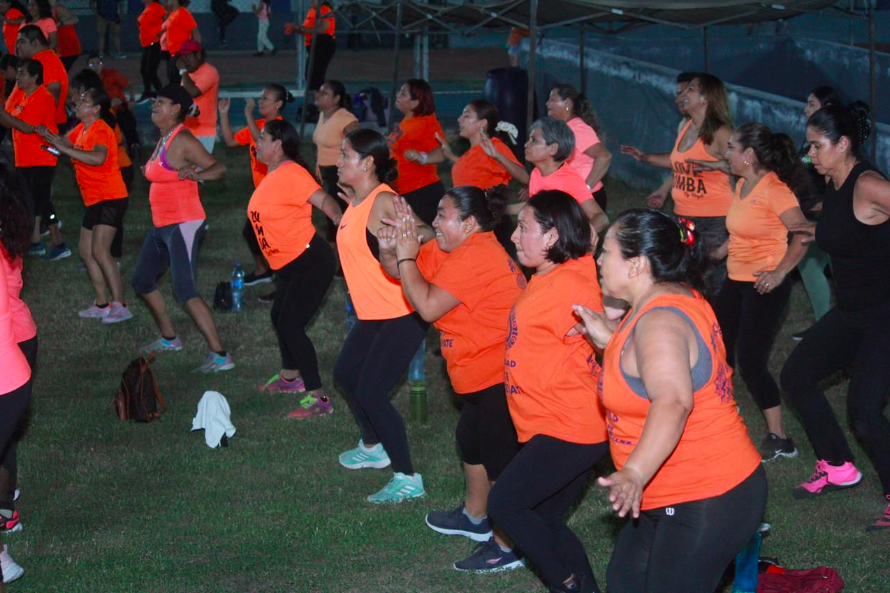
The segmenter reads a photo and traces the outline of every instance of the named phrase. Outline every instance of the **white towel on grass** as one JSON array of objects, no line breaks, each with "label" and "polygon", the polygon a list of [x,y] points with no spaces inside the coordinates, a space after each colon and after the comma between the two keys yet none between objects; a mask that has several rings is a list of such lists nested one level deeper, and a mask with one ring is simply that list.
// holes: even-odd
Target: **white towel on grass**
[{"label": "white towel on grass", "polygon": [[221,393],[214,391],[205,391],[198,405],[197,414],[193,420],[192,431],[205,429],[205,441],[208,447],[215,448],[219,446],[223,435],[230,438],[235,434],[236,430],[230,419],[231,413],[230,407],[226,399]]}]

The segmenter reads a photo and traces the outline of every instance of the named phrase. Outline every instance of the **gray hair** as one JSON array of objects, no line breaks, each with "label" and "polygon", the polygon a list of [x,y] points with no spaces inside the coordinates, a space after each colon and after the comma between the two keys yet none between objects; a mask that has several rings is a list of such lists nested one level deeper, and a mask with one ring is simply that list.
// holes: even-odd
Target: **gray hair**
[{"label": "gray hair", "polygon": [[529,130],[529,136],[533,132],[535,128],[540,128],[546,145],[555,144],[559,147],[552,158],[558,162],[564,162],[571,156],[575,148],[575,139],[574,134],[565,122],[546,116],[535,121],[531,126]]}]

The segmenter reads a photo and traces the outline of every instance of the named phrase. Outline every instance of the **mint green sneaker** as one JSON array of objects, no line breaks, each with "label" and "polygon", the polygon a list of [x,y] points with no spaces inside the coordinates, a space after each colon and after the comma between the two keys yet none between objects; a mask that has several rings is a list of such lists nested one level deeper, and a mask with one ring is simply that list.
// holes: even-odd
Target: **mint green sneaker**
[{"label": "mint green sneaker", "polygon": [[395,472],[389,483],[380,491],[367,497],[368,501],[372,503],[399,503],[409,499],[416,498],[424,496],[425,492],[421,474],[416,473],[412,477],[400,472]]},{"label": "mint green sneaker", "polygon": [[381,443],[379,443],[370,449],[366,448],[362,440],[360,440],[357,447],[340,454],[339,461],[342,466],[351,469],[373,468],[377,469],[381,469],[389,466],[391,462],[386,452]]}]

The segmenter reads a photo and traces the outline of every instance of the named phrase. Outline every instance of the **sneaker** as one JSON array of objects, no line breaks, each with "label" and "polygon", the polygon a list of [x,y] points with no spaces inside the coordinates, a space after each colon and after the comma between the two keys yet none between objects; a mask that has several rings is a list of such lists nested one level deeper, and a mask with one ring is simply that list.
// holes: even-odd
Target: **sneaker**
[{"label": "sneaker", "polygon": [[469,557],[453,564],[454,569],[461,571],[470,571],[478,573],[493,573],[516,569],[525,566],[525,560],[520,558],[515,549],[505,553],[492,537],[484,542],[477,544]]},{"label": "sneaker", "polygon": [[288,418],[297,419],[304,419],[316,416],[329,414],[333,412],[333,407],[328,397],[322,394],[319,398],[308,393],[300,402],[299,406],[293,411],[288,414]]},{"label": "sneaker", "polygon": [[376,444],[373,448],[369,449],[365,447],[363,441],[360,439],[358,446],[339,455],[339,461],[342,466],[351,469],[357,469],[368,468],[381,469],[389,466],[391,462],[386,452],[381,443]]},{"label": "sneaker", "polygon": [[21,493],[20,489],[16,488],[14,492],[13,502],[14,502],[18,501],[21,495]]},{"label": "sneaker", "polygon": [[270,304],[274,302],[276,294],[276,290],[271,292],[264,295],[260,295],[257,300],[260,302]]},{"label": "sneaker", "polygon": [[4,535],[11,533],[20,532],[23,528],[18,511],[13,509],[12,514],[9,518],[0,515],[0,531]]},{"label": "sneaker", "polygon": [[807,330],[803,330],[792,334],[792,340],[795,341],[802,341],[807,332]]},{"label": "sneaker", "polygon": [[27,250],[27,255],[32,256],[43,256],[46,252],[44,244],[41,241],[36,243],[31,243]]},{"label": "sneaker", "polygon": [[[41,229],[40,236],[44,237],[50,235],[50,231],[49,226],[45,223],[43,219],[41,221]],[[58,226],[58,230],[62,230],[63,224],[61,219],[57,219],[56,222]]]},{"label": "sneaker", "polygon": [[415,473],[413,477],[400,472],[395,472],[392,478],[386,486],[378,492],[368,496],[367,500],[372,503],[378,504],[383,503],[399,503],[409,499],[416,498],[424,496],[425,492],[421,474]]},{"label": "sneaker", "polygon": [[14,581],[21,577],[24,573],[24,569],[13,560],[9,554],[6,545],[4,545],[0,554],[0,572],[2,572],[4,584]]},{"label": "sneaker", "polygon": [[807,481],[795,487],[792,493],[793,497],[797,499],[811,498],[834,491],[852,487],[858,484],[862,478],[861,472],[850,462],[846,462],[841,466],[834,466],[823,460],[817,460],[815,467],[815,472]]},{"label": "sneaker", "polygon": [[768,433],[758,448],[763,462],[771,461],[780,457],[794,458],[798,456],[798,451],[795,446],[793,440],[789,438],[783,439],[772,433]]},{"label": "sneaker", "polygon": [[263,385],[258,386],[258,390],[262,392],[275,393],[281,392],[284,393],[294,393],[306,391],[304,383],[301,377],[297,377],[293,381],[289,381],[276,374],[268,381]]},{"label": "sneaker", "polygon": [[193,373],[213,373],[230,370],[235,367],[231,354],[227,353],[223,356],[214,352],[210,352],[204,362],[198,367],[192,370]]},{"label": "sneaker", "polygon": [[274,273],[270,269],[266,273],[257,275],[255,271],[247,274],[244,278],[244,286],[252,286],[264,283],[272,282]]},{"label": "sneaker", "polygon": [[119,302],[114,301],[109,308],[110,312],[102,319],[102,323],[109,324],[117,323],[131,319],[133,315],[127,306]]},{"label": "sneaker", "polygon": [[90,319],[103,319],[109,315],[111,311],[111,306],[106,304],[106,306],[102,307],[97,306],[95,303],[88,308],[78,312],[79,318]]},{"label": "sneaker", "polygon": [[71,251],[65,243],[61,243],[63,244],[51,246],[44,256],[44,259],[48,261],[57,261],[68,257],[72,255]]},{"label": "sneaker", "polygon": [[464,502],[454,510],[433,512],[426,515],[425,522],[430,528],[439,533],[447,535],[461,535],[477,542],[487,542],[493,535],[489,519],[485,517],[479,524],[474,524],[464,512]]},{"label": "sneaker", "polygon": [[151,343],[150,343],[140,349],[143,354],[148,354],[152,352],[175,351],[181,351],[183,347],[182,341],[178,335],[172,340],[168,340],[162,337]]},{"label": "sneaker", "polygon": [[[878,518],[875,522],[867,527],[866,530],[870,532],[875,531],[885,531],[890,530],[890,505],[889,503],[882,516]],[[885,496],[890,504],[890,496],[890,495]]]}]

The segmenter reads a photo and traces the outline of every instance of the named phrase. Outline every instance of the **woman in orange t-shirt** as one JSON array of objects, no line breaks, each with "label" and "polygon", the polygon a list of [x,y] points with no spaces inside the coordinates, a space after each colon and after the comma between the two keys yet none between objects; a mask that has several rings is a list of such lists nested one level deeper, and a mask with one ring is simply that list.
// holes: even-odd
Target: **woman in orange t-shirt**
[{"label": "woman in orange t-shirt", "polygon": [[607,574],[607,589],[618,592],[632,591],[713,593],[728,564],[739,553],[759,527],[766,506],[767,482],[760,458],[749,437],[732,395],[732,375],[714,313],[699,291],[710,263],[706,248],[687,224],[680,225],[665,214],[648,208],[622,212],[607,233],[598,262],[606,297],[629,303],[630,309],[619,323],[579,305],[574,308],[584,322],[584,332],[595,347],[605,348],[600,392],[605,408],[610,450],[617,471],[597,482],[609,490],[609,502],[619,517],[632,516],[619,534]]},{"label": "woman in orange t-shirt", "polygon": [[82,53],[82,47],[76,29],[75,25],[79,22],[79,18],[75,15],[65,6],[56,2],[53,7],[54,18],[57,26],[58,44],[58,54],[67,71],[69,71]]},{"label": "woman in orange t-shirt", "polygon": [[0,19],[3,23],[3,34],[8,54],[15,55],[15,44],[19,30],[27,18],[25,16],[27,9],[17,0],[0,0]]},{"label": "woman in orange t-shirt", "polygon": [[320,307],[334,276],[334,257],[332,249],[315,231],[312,221],[312,208],[317,208],[338,224],[342,214],[339,207],[309,172],[299,153],[299,136],[291,124],[283,120],[272,120],[265,125],[256,143],[256,158],[268,167],[268,172],[250,198],[247,211],[251,227],[270,267],[277,274],[278,282],[271,313],[273,327],[278,339],[283,369],[259,389],[268,392],[306,392],[297,409],[289,414],[289,418],[305,418],[332,412],[332,406],[322,387],[315,348],[306,332],[306,326]]},{"label": "woman in orange t-shirt", "polygon": [[[371,503],[400,502],[424,495],[422,476],[414,472],[403,419],[389,399],[390,392],[400,379],[427,333],[428,325],[413,309],[405,297],[399,282],[386,274],[378,259],[380,249],[378,236],[385,220],[397,220],[393,198],[397,196],[389,185],[398,175],[395,159],[391,159],[386,139],[375,130],[361,129],[348,134],[343,143],[338,168],[340,184],[350,204],[342,218],[337,232],[337,251],[357,317],[346,338],[335,365],[334,378],[341,387],[360,430],[361,438],[357,447],[339,455],[339,463],[349,469],[393,467],[394,475],[388,485],[368,498]],[[425,241],[433,237],[432,229],[423,226],[419,229]]]},{"label": "woman in orange t-shirt", "polygon": [[593,348],[578,331],[572,305],[579,302],[596,311],[604,310],[594,262],[590,254],[590,227],[582,209],[572,197],[561,191],[543,191],[532,197],[519,214],[518,226],[513,236],[520,263],[536,271],[512,308],[504,354],[504,381],[509,409],[522,447],[498,479],[489,496],[489,514],[537,568],[551,591],[599,591],[583,545],[565,523],[565,513],[583,491],[594,465],[607,451],[605,420],[596,393],[599,369]]},{"label": "woman in orange t-shirt", "polygon": [[168,61],[168,84],[180,84],[181,78],[177,64],[176,55],[184,42],[190,39],[201,44],[201,35],[194,17],[187,7],[191,0],[165,0],[164,4],[167,11],[167,17],[163,22],[160,37],[161,58]]},{"label": "woman in orange t-shirt", "polygon": [[487,191],[471,186],[454,187],[440,201],[437,216],[433,223],[437,239],[420,246],[412,221],[403,219],[399,227],[385,227],[380,231],[381,263],[388,274],[400,279],[404,293],[415,310],[441,332],[440,342],[453,387],[463,401],[456,435],[466,481],[466,503],[453,510],[430,513],[426,518],[427,525],[439,533],[464,536],[485,544],[478,547],[471,556],[453,565],[458,570],[494,572],[520,567],[523,563],[500,531],[494,533],[487,517],[487,499],[491,487],[518,450],[517,436],[507,406],[503,380],[503,345],[507,337],[510,308],[526,284],[523,273],[499,243],[493,232],[503,216],[507,198],[506,186],[498,185]]},{"label": "woman in orange t-shirt", "polygon": [[409,79],[400,89],[396,96],[395,107],[405,115],[388,137],[391,152],[398,164],[398,179],[394,188],[408,203],[424,224],[431,225],[436,213],[438,203],[445,190],[437,174],[436,167],[429,159],[432,154],[434,163],[442,160],[440,139],[445,135],[435,115],[435,104],[431,87],[425,80]]},{"label": "woman in orange t-shirt", "polygon": [[751,123],[738,127],[730,138],[725,158],[731,173],[740,177],[725,221],[729,233],[727,265],[728,276],[716,298],[714,309],[723,332],[729,364],[738,370],[766,420],[767,434],[759,448],[765,462],[781,457],[796,457],[798,453],[793,441],[785,434],[782,418],[780,390],[768,367],[772,346],[791,296],[792,282],[788,275],[806,254],[802,235],[793,235],[789,242],[789,229],[806,221],[795,194],[806,195],[808,180],[790,138],[784,134],[775,134],[764,124]]},{"label": "woman in orange t-shirt", "polygon": [[163,23],[167,15],[166,10],[160,0],[142,0],[144,9],[137,19],[140,44],[143,48],[140,65],[140,72],[143,84],[143,91],[138,101],[140,103],[155,97],[155,92],[160,90],[163,86],[157,72],[161,59],[161,52],[160,37]]},{"label": "woman in orange t-shirt", "polygon": [[[282,119],[282,112],[287,104],[295,99],[283,86],[274,83],[266,86],[257,103],[251,98],[246,99],[244,113],[247,125],[237,132],[233,131],[230,121],[229,112],[231,103],[229,98],[221,98],[218,103],[220,127],[222,139],[228,147],[248,146],[254,187],[257,188],[267,174],[268,167],[257,156],[257,142],[267,122]],[[269,267],[254,233],[253,226],[248,217],[242,230],[242,235],[255,260],[255,269],[244,277],[244,286],[251,286],[272,281],[273,273]],[[260,119],[255,119],[254,111],[258,103]]]},{"label": "woman in orange t-shirt", "polygon": [[58,44],[58,29],[54,18],[52,6],[48,0],[30,0],[28,6],[28,11],[29,15],[28,22],[39,27],[47,40],[50,49],[57,50]]},{"label": "woman in orange t-shirt", "polygon": [[[111,111],[111,99],[102,89],[87,89],[76,103],[76,116],[80,123],[65,136],[46,132],[41,135],[60,152],[70,157],[74,163],[76,178],[86,208],[83,219],[79,243],[79,252],[95,292],[95,302],[88,308],[79,312],[79,317],[102,319],[103,323],[116,323],[132,318],[123,295],[123,287],[119,269],[111,254],[110,248],[114,237],[121,225],[128,205],[128,194],[118,164],[117,140],[113,126],[117,124]],[[106,284],[111,288],[112,301],[108,300]]]}]

